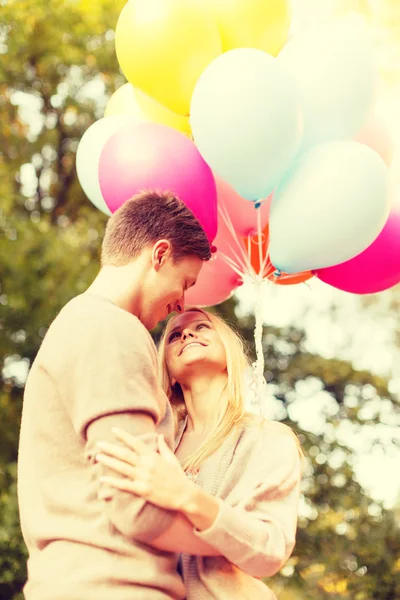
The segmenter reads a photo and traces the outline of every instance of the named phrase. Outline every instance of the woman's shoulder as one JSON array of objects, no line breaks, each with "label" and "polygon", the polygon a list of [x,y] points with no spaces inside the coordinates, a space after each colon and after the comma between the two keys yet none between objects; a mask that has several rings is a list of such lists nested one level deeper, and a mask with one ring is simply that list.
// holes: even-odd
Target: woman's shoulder
[{"label": "woman's shoulder", "polygon": [[242,422],[244,431],[251,433],[249,434],[259,435],[261,431],[263,434],[277,435],[287,435],[292,437],[296,437],[296,435],[290,427],[282,422],[269,419],[257,414],[247,412],[244,415]]},{"label": "woman's shoulder", "polygon": [[230,476],[238,482],[245,482],[247,486],[253,485],[254,481],[266,481],[270,481],[273,474],[286,480],[292,479],[297,481],[301,470],[301,458],[302,454],[299,441],[293,430],[284,423],[267,419],[255,414],[246,414],[243,420],[240,435],[237,441],[231,466]]},{"label": "woman's shoulder", "polygon": [[268,446],[273,445],[275,449],[280,446],[300,448],[300,442],[295,432],[287,425],[278,421],[271,420],[256,414],[249,413],[245,413],[242,424],[242,441],[252,445],[257,444],[257,446]]}]

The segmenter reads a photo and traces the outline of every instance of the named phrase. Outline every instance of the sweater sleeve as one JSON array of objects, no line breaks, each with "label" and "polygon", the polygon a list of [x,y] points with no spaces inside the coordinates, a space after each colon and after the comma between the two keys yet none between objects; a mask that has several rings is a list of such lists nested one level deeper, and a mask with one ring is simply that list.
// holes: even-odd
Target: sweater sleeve
[{"label": "sweater sleeve", "polygon": [[197,536],[217,549],[229,561],[245,572],[255,577],[265,577],[274,575],[288,559],[294,547],[296,533],[299,490],[301,474],[301,458],[297,443],[291,431],[280,424],[279,432],[272,435],[263,428],[261,440],[255,446],[253,454],[246,471],[246,482],[242,494],[239,490],[245,479],[237,482],[236,497],[240,497],[239,501],[219,500],[220,507],[216,520],[208,530],[196,531]]},{"label": "sweater sleeve", "polygon": [[156,450],[156,427],[164,416],[166,399],[157,383],[156,351],[151,338],[140,322],[127,313],[123,314],[115,307],[114,311],[110,310],[103,321],[97,319],[91,323],[81,323],[81,334],[72,357],[71,379],[65,396],[65,404],[75,430],[85,447],[85,458],[92,471],[92,477],[100,496],[104,501],[104,511],[110,523],[125,537],[148,543],[168,528],[175,516],[174,512],[161,509],[131,494],[110,488],[98,480],[106,469],[95,461],[98,441],[109,441],[117,443],[112,431],[115,426],[139,437],[152,448]]}]

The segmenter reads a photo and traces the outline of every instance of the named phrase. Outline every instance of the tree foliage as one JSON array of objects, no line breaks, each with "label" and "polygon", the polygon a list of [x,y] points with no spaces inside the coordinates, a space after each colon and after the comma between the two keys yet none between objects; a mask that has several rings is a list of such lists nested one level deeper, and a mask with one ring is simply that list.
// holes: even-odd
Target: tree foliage
[{"label": "tree foliage", "polygon": [[[123,1],[35,0],[2,0],[0,31],[0,133],[1,137],[0,160],[0,354],[3,366],[0,391],[0,600],[19,599],[26,576],[26,551],[20,535],[16,497],[16,460],[23,387],[27,372],[50,322],[68,300],[85,289],[97,272],[100,242],[106,218],[86,200],[76,178],[75,155],[78,141],[89,125],[101,116],[106,97],[123,82],[114,54],[113,31]],[[398,404],[388,391],[388,382],[368,372],[357,371],[349,362],[324,358],[307,352],[305,333],[294,328],[267,328],[264,339],[267,381],[279,407],[279,416],[299,433],[306,457],[298,541],[293,557],[272,583],[282,600],[313,599],[391,600],[400,596],[398,527],[394,514],[370,499],[354,478],[352,446],[345,443],[341,432],[345,423],[356,437],[365,427],[373,427],[372,444],[380,444],[380,428],[398,415]],[[318,431],[306,429],[300,416],[317,393],[327,401]],[[253,317],[236,318],[234,299],[219,307],[219,311],[236,325],[247,339],[252,342]],[[366,417],[364,407],[378,398],[382,410]]]}]

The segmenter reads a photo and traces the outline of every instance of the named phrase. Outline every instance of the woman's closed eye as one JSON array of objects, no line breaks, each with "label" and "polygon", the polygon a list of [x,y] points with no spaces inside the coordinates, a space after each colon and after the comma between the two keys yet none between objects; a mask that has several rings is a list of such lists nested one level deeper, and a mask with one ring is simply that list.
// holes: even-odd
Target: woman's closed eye
[{"label": "woman's closed eye", "polygon": [[180,332],[177,331],[173,333],[169,336],[168,340],[169,344],[171,342],[178,337],[182,336],[181,335]]},{"label": "woman's closed eye", "polygon": [[[170,334],[170,335],[168,338],[168,343],[170,343],[174,341],[175,339],[180,338],[182,334],[180,334],[182,333],[178,330]],[[202,328],[210,329],[210,325],[207,323],[199,323],[196,327],[196,331],[200,330]]]}]

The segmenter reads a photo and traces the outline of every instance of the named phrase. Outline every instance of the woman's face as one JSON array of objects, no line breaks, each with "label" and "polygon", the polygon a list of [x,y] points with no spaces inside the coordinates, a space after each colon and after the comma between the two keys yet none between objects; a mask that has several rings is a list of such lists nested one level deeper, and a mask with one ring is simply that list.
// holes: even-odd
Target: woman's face
[{"label": "woman's face", "polygon": [[194,373],[199,374],[209,373],[211,375],[216,372],[220,373],[226,371],[226,355],[224,346],[218,334],[206,314],[199,311],[188,311],[172,319],[169,325],[169,331],[166,339],[165,354],[168,371],[173,384],[177,382],[182,384],[186,378]]}]

